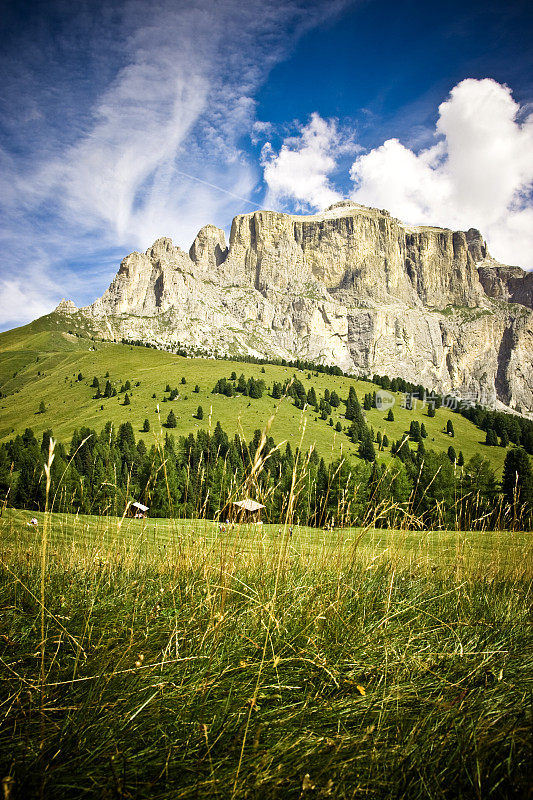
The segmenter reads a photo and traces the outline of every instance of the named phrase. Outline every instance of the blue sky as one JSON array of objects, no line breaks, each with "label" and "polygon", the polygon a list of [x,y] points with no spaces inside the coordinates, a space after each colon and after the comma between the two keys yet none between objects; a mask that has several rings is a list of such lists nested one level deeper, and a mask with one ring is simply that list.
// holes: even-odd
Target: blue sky
[{"label": "blue sky", "polygon": [[498,260],[533,268],[533,11],[527,2],[355,2],[351,0],[217,0],[155,0],[18,2],[2,2],[0,72],[0,242],[0,328],[10,328],[50,311],[63,295],[83,306],[104,292],[122,257],[134,249],[146,249],[156,237],[166,235],[187,250],[200,226],[212,222],[228,231],[233,215],[263,207],[306,214],[346,197],[388,210],[408,223],[480,228]]}]

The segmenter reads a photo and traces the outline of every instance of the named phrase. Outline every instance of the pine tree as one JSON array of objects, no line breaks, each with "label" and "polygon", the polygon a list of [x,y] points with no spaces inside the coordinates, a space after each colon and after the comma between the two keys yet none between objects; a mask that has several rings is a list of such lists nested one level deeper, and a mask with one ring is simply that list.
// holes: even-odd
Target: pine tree
[{"label": "pine tree", "polygon": [[146,418],[144,421],[142,431],[145,432],[149,432],[150,430],[150,424],[148,419]]},{"label": "pine tree", "polygon": [[98,389],[99,387],[99,380],[97,376],[94,376],[93,379],[91,386]]},{"label": "pine tree", "polygon": [[448,419],[446,427],[446,432],[449,436],[454,437],[454,427],[452,422],[451,419]]},{"label": "pine tree", "polygon": [[460,451],[458,456],[457,463],[460,467],[464,466],[464,456],[462,452],[463,451]]},{"label": "pine tree", "polygon": [[329,400],[331,406],[335,408],[338,408],[340,404],[340,400],[339,396],[335,390],[333,390],[330,395]]},{"label": "pine tree", "polygon": [[427,416],[430,418],[434,418],[436,414],[435,404],[431,403],[429,404],[428,405]]},{"label": "pine tree", "polygon": [[202,406],[198,406],[196,416],[198,420],[202,420],[204,415]]},{"label": "pine tree", "polygon": [[345,418],[348,420],[354,420],[357,412],[357,406],[359,406],[358,400],[353,386],[350,386],[348,397],[346,403]]},{"label": "pine tree", "polygon": [[78,382],[81,382],[83,380],[83,376],[81,372],[79,373],[77,378]]},{"label": "pine tree", "polygon": [[104,391],[104,396],[105,398],[109,398],[112,396],[113,392],[113,388],[110,381],[108,380],[107,379]]},{"label": "pine tree", "polygon": [[40,401],[38,413],[42,414],[46,412],[46,408],[45,404],[43,400]]},{"label": "pine tree", "polygon": [[422,422],[420,426],[420,435],[422,439],[427,438],[427,431],[425,427],[425,424]]},{"label": "pine tree", "polygon": [[184,385],[186,384],[186,379],[187,378],[183,377],[181,379],[181,384]]},{"label": "pine tree", "polygon": [[130,398],[128,394],[129,393],[126,393],[124,399],[123,405],[126,406],[126,405],[130,405]]},{"label": "pine tree", "polygon": [[420,424],[418,420],[412,420],[410,424],[409,435],[412,440],[418,442],[421,440],[421,433]]},{"label": "pine tree", "polygon": [[457,458],[456,452],[453,446],[450,445],[448,449],[448,456],[451,462],[454,463],[456,462]]},{"label": "pine tree", "polygon": [[383,436],[382,444],[382,448],[384,449],[388,448],[389,444],[388,436],[385,433]]},{"label": "pine tree", "polygon": [[388,413],[386,417],[386,421],[394,422],[394,414],[392,410],[393,409],[389,409]]},{"label": "pine tree", "polygon": [[375,461],[375,451],[370,432],[367,427],[362,435],[361,442],[359,449],[359,456],[365,460],[371,462]]},{"label": "pine tree", "polygon": [[521,507],[528,506],[530,512],[533,508],[533,475],[530,458],[523,447],[513,447],[507,453],[504,464],[502,483],[502,490],[507,502],[514,505],[515,503]]},{"label": "pine tree", "polygon": [[195,394],[200,392],[200,388],[199,385],[196,385],[194,389]]},{"label": "pine tree", "polygon": [[317,404],[317,400],[316,393],[314,387],[311,387],[307,393],[306,401],[309,406],[312,406],[316,408]]},{"label": "pine tree", "polygon": [[495,430],[491,428],[487,429],[485,444],[489,446],[498,446],[498,438]]},{"label": "pine tree", "polygon": [[171,410],[167,416],[166,425],[167,428],[176,428],[177,426],[177,421],[174,412]]}]

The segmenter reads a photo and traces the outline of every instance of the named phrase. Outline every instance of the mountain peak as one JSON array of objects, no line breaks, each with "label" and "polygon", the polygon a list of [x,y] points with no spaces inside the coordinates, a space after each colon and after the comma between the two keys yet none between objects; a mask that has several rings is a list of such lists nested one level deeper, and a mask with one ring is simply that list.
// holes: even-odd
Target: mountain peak
[{"label": "mountain peak", "polygon": [[384,210],[368,208],[344,199],[315,215],[297,215],[261,210],[233,218],[229,247],[222,229],[207,224],[198,233],[187,255],[166,237],[157,240],[146,252],[127,255],[107,292],[86,311],[106,337],[140,340],[164,348],[223,355],[250,355],[291,360],[298,358],[335,365],[358,374],[396,376],[440,391],[473,396],[478,401],[530,408],[533,404],[533,364],[520,353],[533,352],[533,320],[530,281],[491,260],[479,230],[455,231],[438,227],[404,225]]}]

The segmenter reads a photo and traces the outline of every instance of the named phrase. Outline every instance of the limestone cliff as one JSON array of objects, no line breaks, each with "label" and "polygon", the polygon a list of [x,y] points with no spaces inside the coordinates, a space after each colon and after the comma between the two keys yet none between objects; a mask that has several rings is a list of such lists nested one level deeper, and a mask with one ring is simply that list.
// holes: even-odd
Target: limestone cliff
[{"label": "limestone cliff", "polygon": [[442,391],[472,396],[483,395],[486,400],[528,410],[532,408],[533,370],[532,274],[493,262],[479,231],[406,226],[386,212],[343,201],[316,215],[298,216],[263,210],[235,217],[227,247],[224,232],[209,224],[200,230],[188,254],[173,245],[169,238],[160,239],[145,253],[132,253],[124,259],[114,280],[103,296],[84,311],[105,337],[139,339],[159,346],[230,355],[248,354],[291,359],[298,357],[334,365],[361,374],[377,373],[400,376]]}]

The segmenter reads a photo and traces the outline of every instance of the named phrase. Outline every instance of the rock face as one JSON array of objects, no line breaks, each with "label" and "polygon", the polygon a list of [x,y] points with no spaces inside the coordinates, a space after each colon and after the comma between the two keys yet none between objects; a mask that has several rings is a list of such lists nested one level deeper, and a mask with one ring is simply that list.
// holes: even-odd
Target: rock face
[{"label": "rock face", "polygon": [[209,224],[200,230],[188,254],[163,237],[144,253],[132,253],[124,259],[108,291],[91,306],[82,311],[105,337],[141,340],[166,348],[182,348],[222,355],[252,355],[290,359],[301,358],[332,364],[359,374],[386,374],[493,404],[501,402],[524,411],[532,409],[533,385],[533,274],[492,261],[479,231],[405,226],[386,211],[366,208],[345,200],[316,215],[298,216],[263,210],[235,217],[227,247],[224,232]]},{"label": "rock face", "polygon": [[68,314],[72,314],[77,313],[78,309],[72,300],[67,300],[63,298],[60,302],[55,309],[55,312],[59,313]]},{"label": "rock face", "polygon": [[478,268],[480,280],[486,293],[489,297],[498,298],[513,303],[519,303],[533,309],[533,273],[525,271],[518,267],[507,266],[486,260]]}]

